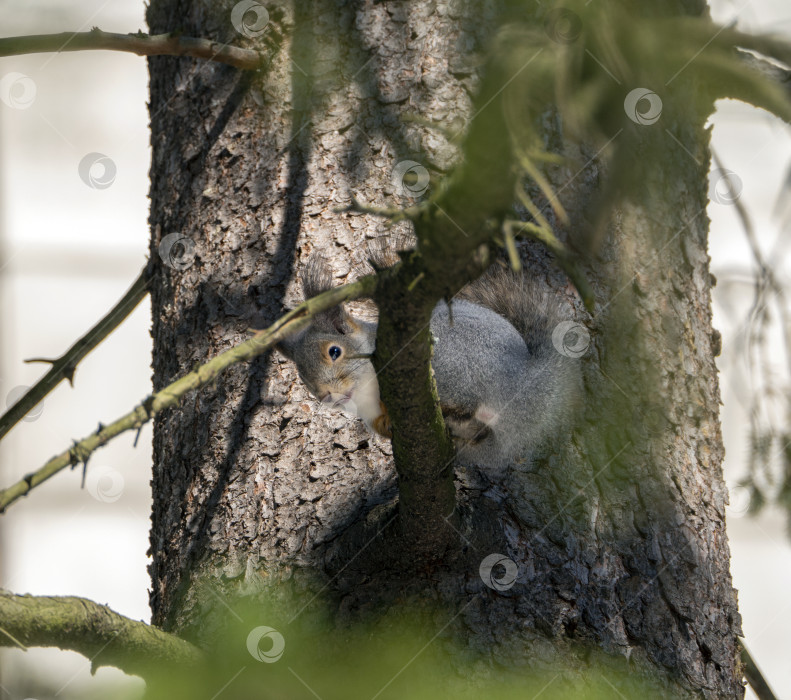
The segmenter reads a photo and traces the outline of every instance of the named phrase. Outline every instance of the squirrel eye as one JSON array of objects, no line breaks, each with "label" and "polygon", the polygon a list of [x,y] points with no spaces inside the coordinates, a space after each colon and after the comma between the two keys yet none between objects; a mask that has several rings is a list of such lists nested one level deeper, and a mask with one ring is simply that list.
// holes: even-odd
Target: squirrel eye
[{"label": "squirrel eye", "polygon": [[328,348],[328,353],[329,357],[334,361],[338,359],[341,355],[342,351],[340,347],[334,345]]}]

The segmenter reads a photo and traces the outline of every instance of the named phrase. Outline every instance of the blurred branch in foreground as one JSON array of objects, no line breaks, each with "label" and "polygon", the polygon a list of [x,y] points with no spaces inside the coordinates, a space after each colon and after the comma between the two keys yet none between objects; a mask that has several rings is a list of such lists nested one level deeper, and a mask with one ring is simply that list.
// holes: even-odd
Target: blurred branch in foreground
[{"label": "blurred branch in foreground", "polygon": [[0,646],[15,646],[21,648],[44,646],[76,651],[90,659],[92,672],[102,666],[114,666],[128,673],[145,677],[155,668],[170,668],[193,667],[203,662],[203,653],[189,642],[142,622],[129,619],[104,606],[83,598],[15,595],[4,592],[0,596]]}]

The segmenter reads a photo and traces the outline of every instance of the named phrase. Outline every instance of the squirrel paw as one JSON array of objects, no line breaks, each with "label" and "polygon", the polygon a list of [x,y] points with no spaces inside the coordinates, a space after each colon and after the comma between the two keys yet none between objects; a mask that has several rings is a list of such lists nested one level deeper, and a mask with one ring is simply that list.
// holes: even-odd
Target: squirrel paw
[{"label": "squirrel paw", "polygon": [[392,438],[392,431],[390,419],[385,406],[380,400],[380,406],[381,414],[373,419],[372,426],[379,435],[388,438]]},{"label": "squirrel paw", "polygon": [[449,404],[442,404],[441,408],[445,422],[452,437],[460,444],[478,444],[491,435],[492,431],[488,421],[489,415],[478,410],[473,414],[466,410]]}]

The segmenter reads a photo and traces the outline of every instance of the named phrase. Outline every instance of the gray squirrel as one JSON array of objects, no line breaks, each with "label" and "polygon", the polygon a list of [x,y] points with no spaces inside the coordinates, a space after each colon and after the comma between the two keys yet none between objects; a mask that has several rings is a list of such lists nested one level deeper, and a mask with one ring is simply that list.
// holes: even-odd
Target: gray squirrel
[{"label": "gray squirrel", "polygon": [[[433,343],[432,366],[443,416],[456,446],[456,462],[460,465],[502,469],[510,464],[527,462],[563,432],[576,406],[580,387],[579,357],[587,350],[587,331],[563,314],[559,304],[531,276],[515,274],[493,265],[487,273],[466,287],[448,303],[440,301],[432,312],[430,327]],[[374,352],[377,324],[353,318],[341,305],[316,316],[307,328],[279,344],[278,349],[296,363],[302,381],[322,404],[338,407],[361,418],[370,430],[390,438],[390,422],[379,396],[379,386],[370,355]],[[313,255],[301,279],[306,300],[332,287],[332,276],[324,259]]]}]

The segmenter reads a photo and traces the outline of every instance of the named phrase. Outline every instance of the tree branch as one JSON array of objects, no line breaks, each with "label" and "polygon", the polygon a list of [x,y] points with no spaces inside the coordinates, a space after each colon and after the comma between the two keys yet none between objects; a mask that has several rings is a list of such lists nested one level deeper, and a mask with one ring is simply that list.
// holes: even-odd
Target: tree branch
[{"label": "tree branch", "polygon": [[107,33],[97,29],[87,32],[50,34],[0,38],[0,57],[34,53],[92,50],[109,50],[133,53],[142,56],[169,55],[199,58],[227,64],[243,70],[253,70],[263,66],[267,59],[266,54],[250,49],[245,49],[205,39],[181,36],[175,33],[152,35],[142,33],[130,34]]},{"label": "tree branch", "polygon": [[174,406],[190,391],[206,385],[232,365],[253,358],[310,323],[311,317],[344,301],[372,295],[377,285],[377,276],[371,275],[354,282],[325,292],[305,302],[279,319],[268,328],[256,332],[252,338],[220,354],[146,399],[127,414],[78,442],[70,448],[49,460],[41,468],[0,492],[0,514],[8,506],[66,467],[86,461],[93,452],[121,433],[138,429],[164,409]]},{"label": "tree branch", "polygon": [[791,72],[789,69],[773,63],[766,59],[755,55],[743,49],[737,49],[736,52],[740,60],[749,67],[764,75],[765,77],[782,85],[787,91],[791,91]]},{"label": "tree branch", "polygon": [[497,57],[486,68],[480,92],[473,107],[475,115],[464,141],[462,163],[449,178],[449,184],[416,210],[413,220],[419,247],[391,272],[383,278],[374,297],[380,311],[373,362],[379,379],[381,394],[393,427],[393,455],[399,479],[399,513],[402,534],[413,549],[437,558],[456,543],[457,533],[446,520],[455,514],[454,448],[444,422],[431,369],[430,322],[432,311],[440,299],[450,297],[485,270],[489,261],[475,258],[482,245],[488,246],[500,228],[495,224],[512,205],[516,180],[513,150],[499,95],[515,74]]},{"label": "tree branch", "polygon": [[[742,49],[737,49],[737,53],[741,61],[748,67],[764,77],[769,81],[777,84],[784,90],[787,96],[791,99],[791,72],[786,68],[777,65],[763,58],[754,55]],[[778,118],[783,118],[783,114],[777,114]],[[787,123],[789,119],[784,119]]]},{"label": "tree branch", "polygon": [[558,264],[568,277],[578,292],[587,310],[593,313],[595,300],[592,289],[587,279],[568,250],[557,238],[550,229],[536,225],[532,223],[512,220],[504,220],[503,226],[504,233],[509,233],[513,237],[521,235],[528,236],[540,242],[555,255]]},{"label": "tree branch", "polygon": [[127,673],[145,677],[156,669],[192,667],[205,663],[203,652],[185,640],[140,621],[132,620],[115,612],[108,607],[83,598],[73,597],[42,597],[2,592],[0,596],[0,646],[52,647],[79,652],[90,660],[92,672],[102,666],[113,666]]},{"label": "tree branch", "polygon": [[349,205],[342,207],[335,208],[333,212],[338,213],[354,212],[387,218],[390,224],[396,223],[403,220],[414,220],[420,213],[422,209],[420,206],[414,206],[402,209],[395,207],[386,208],[369,206],[359,202],[356,198],[352,197]]},{"label": "tree branch", "polygon": [[73,385],[73,375],[79,363],[88,354],[114,330],[136,307],[148,292],[148,282],[144,269],[124,296],[105,316],[58,359],[37,358],[26,360],[26,362],[45,362],[52,365],[51,369],[32,387],[5,413],[0,418],[0,440],[34,407],[64,379],[68,379],[69,383]]},{"label": "tree branch", "polygon": [[748,682],[755,693],[759,700],[777,700],[776,696],[758,667],[748,650],[743,639],[737,639],[738,645],[740,649],[741,660],[744,666],[744,674]]}]

